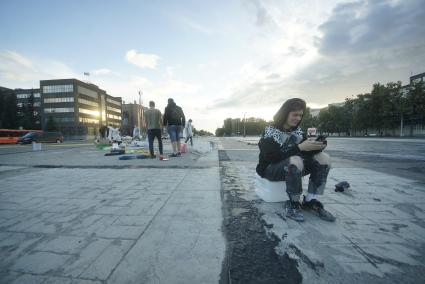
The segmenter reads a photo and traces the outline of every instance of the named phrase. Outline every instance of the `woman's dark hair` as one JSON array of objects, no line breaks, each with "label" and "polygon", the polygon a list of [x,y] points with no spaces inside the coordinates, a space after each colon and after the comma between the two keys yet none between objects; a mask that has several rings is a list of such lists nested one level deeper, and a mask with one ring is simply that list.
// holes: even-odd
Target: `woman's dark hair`
[{"label": "woman's dark hair", "polygon": [[304,114],[305,113],[306,107],[306,102],[303,100],[299,98],[293,98],[284,102],[284,103],[275,115],[274,114],[273,121],[273,126],[278,129],[283,131],[283,126],[287,120],[288,116],[290,112],[302,110]]}]

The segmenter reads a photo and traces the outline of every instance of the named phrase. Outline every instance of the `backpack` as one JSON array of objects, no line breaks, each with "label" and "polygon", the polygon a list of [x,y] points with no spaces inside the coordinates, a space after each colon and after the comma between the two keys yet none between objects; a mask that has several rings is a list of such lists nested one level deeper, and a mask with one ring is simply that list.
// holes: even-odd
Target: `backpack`
[{"label": "backpack", "polygon": [[183,112],[181,108],[177,106],[172,109],[171,108],[170,115],[170,120],[175,121],[181,121],[181,119],[183,116]]}]

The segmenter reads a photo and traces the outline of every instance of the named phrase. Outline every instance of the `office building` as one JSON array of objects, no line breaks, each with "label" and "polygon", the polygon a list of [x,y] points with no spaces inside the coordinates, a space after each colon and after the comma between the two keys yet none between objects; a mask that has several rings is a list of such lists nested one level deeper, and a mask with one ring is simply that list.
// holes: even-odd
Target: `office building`
[{"label": "office building", "polygon": [[42,128],[47,130],[49,120],[53,120],[58,130],[62,132],[67,139],[90,139],[99,134],[99,128],[102,126],[111,126],[117,128],[121,128],[122,108],[122,101],[120,97],[114,97],[107,94],[105,90],[100,89],[98,86],[75,79],[60,79],[56,80],[44,80],[40,81],[42,115],[41,113]]}]

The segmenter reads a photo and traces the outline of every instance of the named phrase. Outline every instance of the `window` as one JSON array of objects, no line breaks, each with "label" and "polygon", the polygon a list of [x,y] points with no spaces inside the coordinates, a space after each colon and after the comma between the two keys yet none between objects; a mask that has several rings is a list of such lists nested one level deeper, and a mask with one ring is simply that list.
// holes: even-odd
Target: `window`
[{"label": "window", "polygon": [[108,106],[107,105],[107,110],[111,111],[115,111],[116,112],[121,113],[121,109],[116,108]]},{"label": "window", "polygon": [[76,87],[78,88],[78,93],[94,98],[97,100],[98,98],[98,93],[94,91],[88,89],[81,86]]},{"label": "window", "polygon": [[29,94],[17,94],[17,98],[20,99],[25,99],[29,98]]},{"label": "window", "polygon": [[39,102],[34,102],[33,106],[36,107],[40,107],[41,103]]},{"label": "window", "polygon": [[96,107],[100,107],[99,106],[97,102],[90,101],[85,99],[79,98],[78,97],[78,102],[84,104]]},{"label": "window", "polygon": [[86,123],[99,123],[99,120],[98,119],[94,119],[90,118],[80,117],[79,120],[79,122]]},{"label": "window", "polygon": [[[56,122],[72,122],[74,121],[74,117],[55,117],[52,119]],[[45,118],[46,123],[48,122],[49,118]]]},{"label": "window", "polygon": [[45,98],[44,101],[45,104],[50,103],[57,103],[70,102],[74,102],[74,98],[72,97],[65,97],[61,98]]},{"label": "window", "polygon": [[107,102],[114,104],[120,107],[121,107],[121,102],[120,101],[116,101],[112,99],[108,98],[107,97]]},{"label": "window", "polygon": [[121,126],[120,123],[114,122],[108,122],[109,125],[114,126],[118,128]]},{"label": "window", "polygon": [[96,117],[99,117],[100,116],[99,111],[85,109],[83,108],[79,108],[79,113],[82,113],[92,115]]},{"label": "window", "polygon": [[121,120],[121,116],[114,115],[110,114],[108,114],[107,117],[112,119]]},{"label": "window", "polygon": [[23,107],[23,103],[17,103],[17,107]]},{"label": "window", "polygon": [[44,111],[46,113],[59,113],[74,112],[74,108],[45,108]]},{"label": "window", "polygon": [[34,98],[40,98],[40,93],[34,93]]},{"label": "window", "polygon": [[43,86],[43,93],[64,93],[73,92],[73,85],[52,85],[48,86]]}]

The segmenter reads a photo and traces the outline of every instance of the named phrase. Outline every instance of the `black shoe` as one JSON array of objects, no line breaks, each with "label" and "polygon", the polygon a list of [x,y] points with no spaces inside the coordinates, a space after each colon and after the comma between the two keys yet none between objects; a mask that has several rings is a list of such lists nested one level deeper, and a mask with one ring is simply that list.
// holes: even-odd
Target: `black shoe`
[{"label": "black shoe", "polygon": [[298,201],[296,202],[288,200],[285,204],[284,206],[286,213],[286,217],[290,218],[298,222],[303,222],[304,220],[304,216],[302,212],[301,211],[301,206],[299,202]]},{"label": "black shoe", "polygon": [[177,155],[177,157],[181,157],[182,156],[181,152],[178,152]]},{"label": "black shoe", "polygon": [[168,156],[170,157],[178,157],[178,155],[174,153],[170,155]]},{"label": "black shoe", "polygon": [[307,203],[306,199],[304,195],[302,206],[302,208],[306,210],[310,210],[314,212],[322,219],[326,221],[333,222],[334,222],[336,218],[329,212],[328,211],[324,209],[324,207],[322,203],[316,199],[313,199],[308,202]]}]

